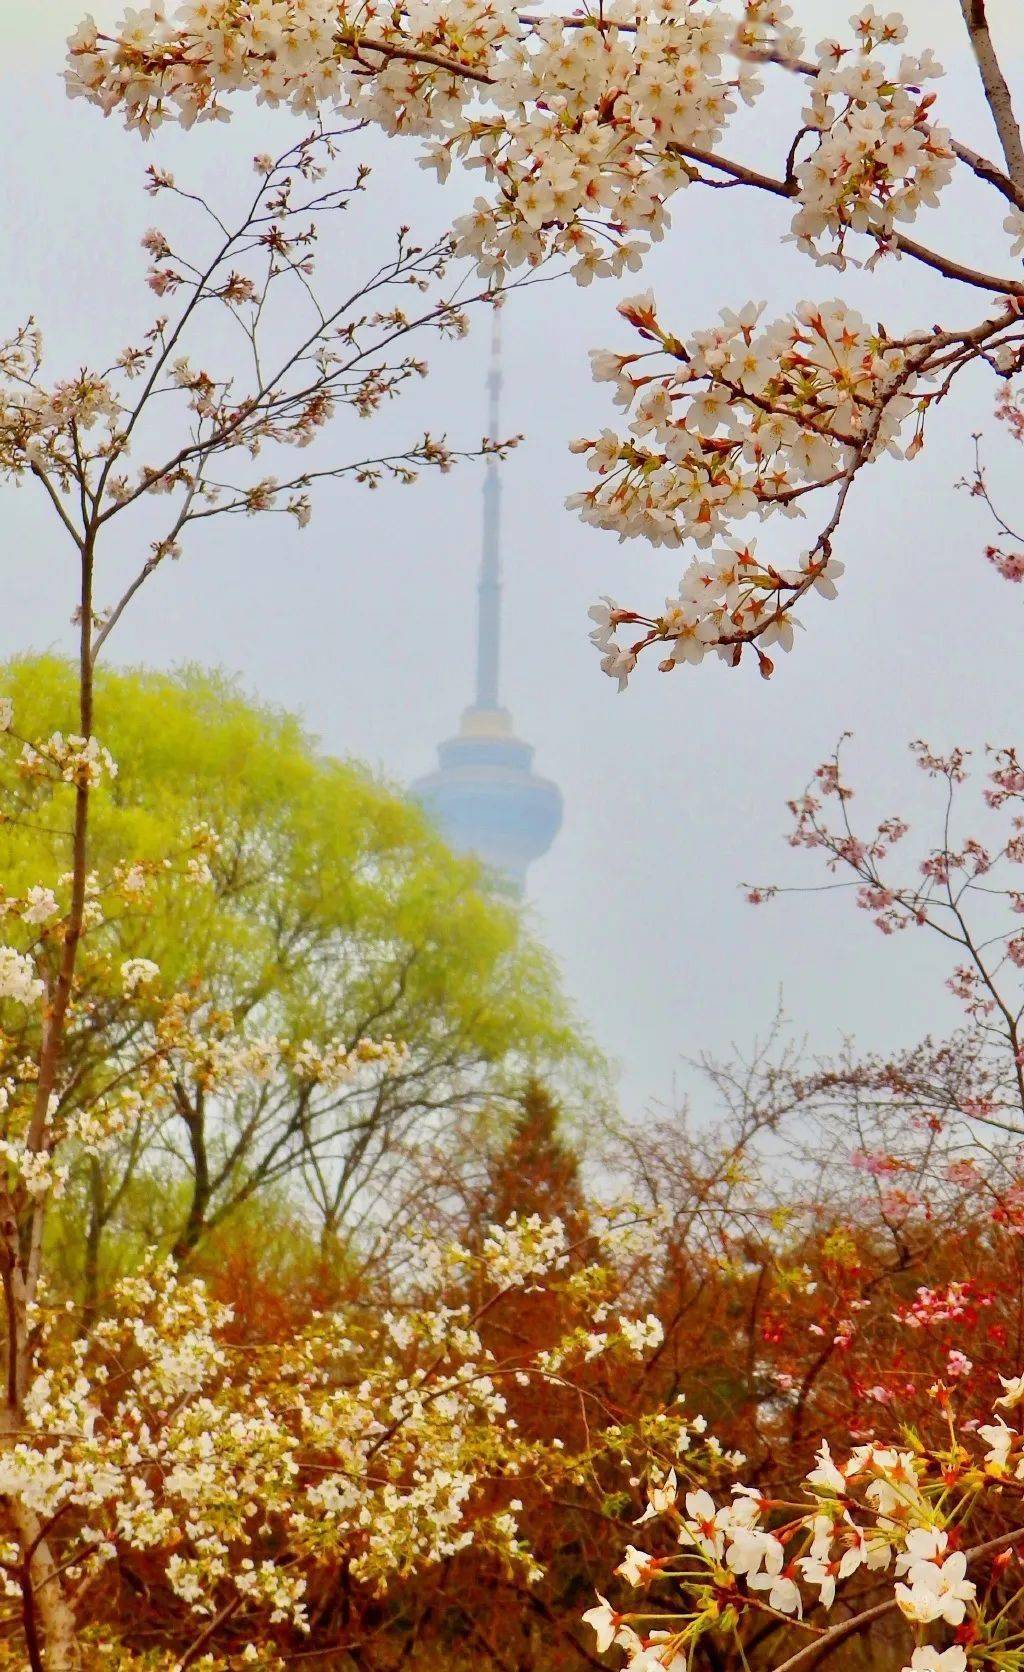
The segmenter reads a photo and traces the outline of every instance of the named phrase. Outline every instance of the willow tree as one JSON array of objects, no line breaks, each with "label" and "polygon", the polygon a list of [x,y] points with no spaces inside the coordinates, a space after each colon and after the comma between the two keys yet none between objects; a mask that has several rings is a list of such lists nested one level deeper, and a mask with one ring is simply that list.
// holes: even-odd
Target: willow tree
[{"label": "willow tree", "polygon": [[[416,1157],[496,1121],[513,1108],[526,1074],[543,1070],[568,1088],[593,1066],[544,950],[528,935],[520,913],[488,892],[475,860],[453,856],[417,808],[358,764],[326,757],[294,716],[249,701],[223,676],[190,668],[173,674],[105,670],[96,681],[99,723],[121,770],[95,793],[92,862],[102,872],[128,850],[150,874],[145,909],[123,909],[83,936],[83,985],[75,1000],[61,1100],[75,1105],[126,1062],[139,1062],[160,1025],[162,991],[203,991],[195,1028],[209,1043],[227,1031],[249,1042],[248,1073],[211,1093],[205,1056],[178,1066],[165,1120],[134,1127],[125,1142],[73,1173],[72,1188],[86,1216],[86,1299],[95,1303],[104,1235],[131,1230],[186,1252],[256,1192],[301,1192],[325,1233],[368,1255],[415,1204]],[[71,729],[77,681],[71,664],[55,658],[22,658],[4,668],[3,681],[24,726],[42,734]],[[29,819],[0,827],[0,862],[10,893],[24,881],[53,887],[66,867],[66,837]],[[311,1077],[276,1048],[283,1037],[347,1058],[370,1035],[401,1040],[404,1053],[382,1074]],[[217,833],[207,858],[213,884],[197,893],[162,861],[206,827]],[[159,969],[148,1023],[140,1009],[151,965]]]}]

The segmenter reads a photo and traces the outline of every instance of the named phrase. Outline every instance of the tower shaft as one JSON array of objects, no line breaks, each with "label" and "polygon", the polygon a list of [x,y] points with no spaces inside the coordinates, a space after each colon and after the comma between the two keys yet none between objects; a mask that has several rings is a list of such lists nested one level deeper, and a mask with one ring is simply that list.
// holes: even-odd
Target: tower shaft
[{"label": "tower shaft", "polygon": [[[492,458],[487,461],[483,495],[482,550],[478,589],[477,659],[475,707],[495,710],[498,706],[501,622],[501,489],[500,474],[496,460]],[[495,443],[500,440],[500,400],[502,388],[500,312],[495,306],[493,318],[491,362],[488,375],[488,439]]]}]

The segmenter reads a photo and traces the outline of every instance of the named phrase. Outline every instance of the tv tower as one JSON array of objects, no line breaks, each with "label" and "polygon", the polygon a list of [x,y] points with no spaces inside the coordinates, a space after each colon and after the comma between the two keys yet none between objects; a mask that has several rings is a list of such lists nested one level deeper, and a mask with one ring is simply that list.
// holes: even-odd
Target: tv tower
[{"label": "tv tower", "polygon": [[[496,459],[487,459],[483,491],[482,548],[478,587],[475,699],[463,713],[458,733],[438,746],[438,770],[412,784],[412,794],[424,805],[454,848],[477,854],[490,869],[499,888],[518,897],[524,892],[528,865],[547,851],[560,829],[563,799],[556,785],[532,772],[534,749],[514,734],[511,714],[499,703],[502,580],[501,573],[501,479]],[[500,441],[500,404],[503,383],[500,310],[495,306],[488,378],[488,438]]]}]

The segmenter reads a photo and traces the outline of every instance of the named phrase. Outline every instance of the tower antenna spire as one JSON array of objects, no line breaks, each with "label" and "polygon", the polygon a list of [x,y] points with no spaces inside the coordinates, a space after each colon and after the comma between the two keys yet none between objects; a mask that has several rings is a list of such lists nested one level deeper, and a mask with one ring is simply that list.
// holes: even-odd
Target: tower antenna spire
[{"label": "tower antenna spire", "polygon": [[[478,587],[477,658],[475,707],[485,709],[498,709],[501,618],[501,483],[497,460],[492,456],[487,460],[483,490],[482,550]],[[501,309],[496,305],[493,310],[491,352],[487,381],[488,409],[488,439],[496,444],[500,439],[500,416],[503,375],[501,355]]]}]

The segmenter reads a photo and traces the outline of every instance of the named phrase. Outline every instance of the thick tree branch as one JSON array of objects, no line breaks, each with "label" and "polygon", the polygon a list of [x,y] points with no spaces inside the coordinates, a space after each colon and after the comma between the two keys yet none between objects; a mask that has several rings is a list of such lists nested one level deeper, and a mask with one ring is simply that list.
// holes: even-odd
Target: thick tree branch
[{"label": "thick tree branch", "polygon": [[988,27],[985,0],[960,0],[960,5],[988,104],[1011,178],[1019,189],[1024,189],[1024,144],[1019,123],[1014,112],[1010,88],[1003,74]]}]

